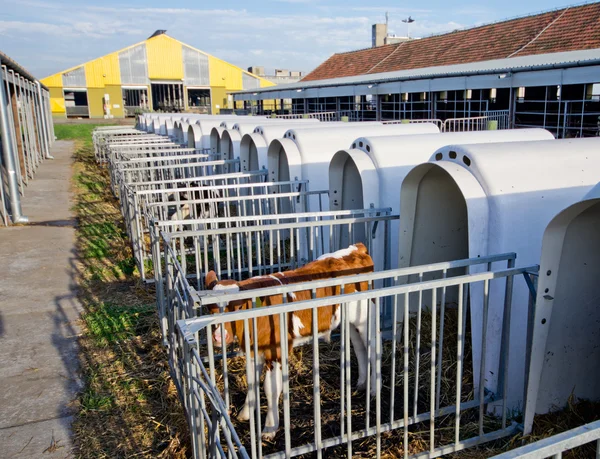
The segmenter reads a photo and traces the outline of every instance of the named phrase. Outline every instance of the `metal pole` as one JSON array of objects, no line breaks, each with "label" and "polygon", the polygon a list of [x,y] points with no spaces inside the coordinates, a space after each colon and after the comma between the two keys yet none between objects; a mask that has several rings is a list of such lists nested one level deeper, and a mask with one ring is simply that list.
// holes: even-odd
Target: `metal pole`
[{"label": "metal pole", "polygon": [[4,88],[4,74],[0,71],[0,133],[2,137],[2,149],[3,159],[7,173],[10,197],[12,218],[13,223],[25,223],[29,221],[28,218],[22,215],[20,197],[19,193],[17,176],[15,166],[15,152],[13,148],[13,144],[10,137],[11,133],[9,123],[7,104],[7,95]]},{"label": "metal pole", "polygon": [[43,133],[45,154],[45,159],[54,159],[50,152],[49,130],[47,124],[47,111],[45,107],[44,99],[39,81],[36,81],[35,83],[37,87],[37,94],[39,99],[40,111],[40,119]]}]

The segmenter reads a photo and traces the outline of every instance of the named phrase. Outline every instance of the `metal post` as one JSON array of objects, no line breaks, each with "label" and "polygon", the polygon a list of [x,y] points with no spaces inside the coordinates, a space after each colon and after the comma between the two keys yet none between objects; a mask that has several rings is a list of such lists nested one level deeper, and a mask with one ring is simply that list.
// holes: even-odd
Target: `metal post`
[{"label": "metal post", "polygon": [[55,159],[50,153],[50,140],[49,131],[47,123],[47,111],[44,106],[45,106],[44,99],[39,81],[36,81],[35,83],[37,87],[37,94],[39,99],[40,111],[40,120],[42,128],[43,136],[44,140],[45,158],[48,159]]},{"label": "metal post", "polygon": [[512,76],[511,78],[511,85],[509,89],[509,129],[510,129],[514,128],[516,119],[516,100],[515,93],[516,89],[512,86]]},{"label": "metal post", "polygon": [[7,173],[10,197],[12,218],[13,223],[24,223],[28,222],[28,218],[22,215],[20,197],[18,186],[17,174],[15,167],[15,152],[13,148],[13,143],[11,139],[11,132],[9,122],[7,103],[7,95],[4,88],[4,74],[0,71],[0,133],[2,137],[2,151],[3,159]]}]

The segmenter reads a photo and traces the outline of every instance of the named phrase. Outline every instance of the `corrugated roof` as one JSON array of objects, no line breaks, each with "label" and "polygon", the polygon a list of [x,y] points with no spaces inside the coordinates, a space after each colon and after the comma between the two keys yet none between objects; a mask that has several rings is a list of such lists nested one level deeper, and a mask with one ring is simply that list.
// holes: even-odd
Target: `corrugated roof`
[{"label": "corrugated roof", "polygon": [[418,69],[496,60],[518,56],[528,56],[600,48],[600,2],[598,2],[505,21],[401,43],[337,54],[332,56],[304,78],[303,82],[414,69]]},{"label": "corrugated roof", "polygon": [[528,69],[535,70],[546,68],[557,68],[575,65],[585,65],[600,64],[600,47],[599,49],[542,54],[531,56],[520,56],[503,59],[497,59],[473,63],[429,67],[344,77],[311,81],[304,81],[257,90],[241,91],[246,93],[294,90],[321,87],[377,83],[391,81],[400,81],[435,77],[514,72],[521,71]]}]

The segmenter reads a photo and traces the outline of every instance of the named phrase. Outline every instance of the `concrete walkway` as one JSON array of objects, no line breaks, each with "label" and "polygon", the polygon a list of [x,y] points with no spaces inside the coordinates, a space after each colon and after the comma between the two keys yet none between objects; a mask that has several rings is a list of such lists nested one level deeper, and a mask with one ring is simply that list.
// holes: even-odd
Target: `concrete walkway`
[{"label": "concrete walkway", "polygon": [[23,199],[23,214],[30,219],[30,225],[5,228],[0,228],[0,458],[59,458],[72,457],[70,433],[74,401],[81,386],[78,374],[77,320],[81,309],[77,299],[73,273],[75,269],[74,222],[71,207],[70,181],[73,146],[71,142],[57,141],[53,149],[54,160],[47,160],[40,166],[34,179],[26,189]]}]

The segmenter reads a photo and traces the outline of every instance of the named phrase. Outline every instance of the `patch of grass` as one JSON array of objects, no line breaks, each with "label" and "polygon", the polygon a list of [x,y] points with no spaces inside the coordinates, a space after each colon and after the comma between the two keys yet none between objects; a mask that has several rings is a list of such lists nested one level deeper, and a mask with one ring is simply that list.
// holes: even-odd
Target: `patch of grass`
[{"label": "patch of grass", "polygon": [[92,133],[95,128],[99,126],[106,126],[108,125],[90,124],[55,124],[54,129],[55,134],[58,140],[78,140],[82,142],[84,146],[92,146]]},{"label": "patch of grass", "polygon": [[152,317],[155,313],[156,309],[154,305],[127,306],[125,307],[106,303],[89,310],[83,317],[88,331],[98,346],[105,346],[125,339],[129,339],[137,335],[142,333],[147,329]]},{"label": "patch of grass", "polygon": [[103,411],[107,410],[111,408],[113,404],[113,400],[110,396],[102,395],[93,391],[86,391],[81,397],[81,409],[84,411]]},{"label": "patch of grass", "polygon": [[108,221],[103,221],[105,222],[92,223],[88,225],[82,226],[81,225],[79,229],[84,237],[104,237],[110,239],[117,237],[123,237],[125,233],[121,232],[114,222]]},{"label": "patch of grass", "polygon": [[78,400],[80,409],[73,426],[77,458],[141,457],[146,458],[187,458],[189,436],[183,411],[174,385],[170,379],[166,353],[161,340],[155,302],[155,292],[141,281],[123,222],[118,202],[111,193],[108,171],[96,164],[92,148],[91,133],[96,125],[55,125],[58,139],[71,139],[76,141],[75,161],[73,169],[72,187],[75,198],[72,208],[77,217],[76,248],[78,257],[77,272],[81,303],[85,309],[82,315],[82,336],[80,340],[80,357],[85,386]]}]

